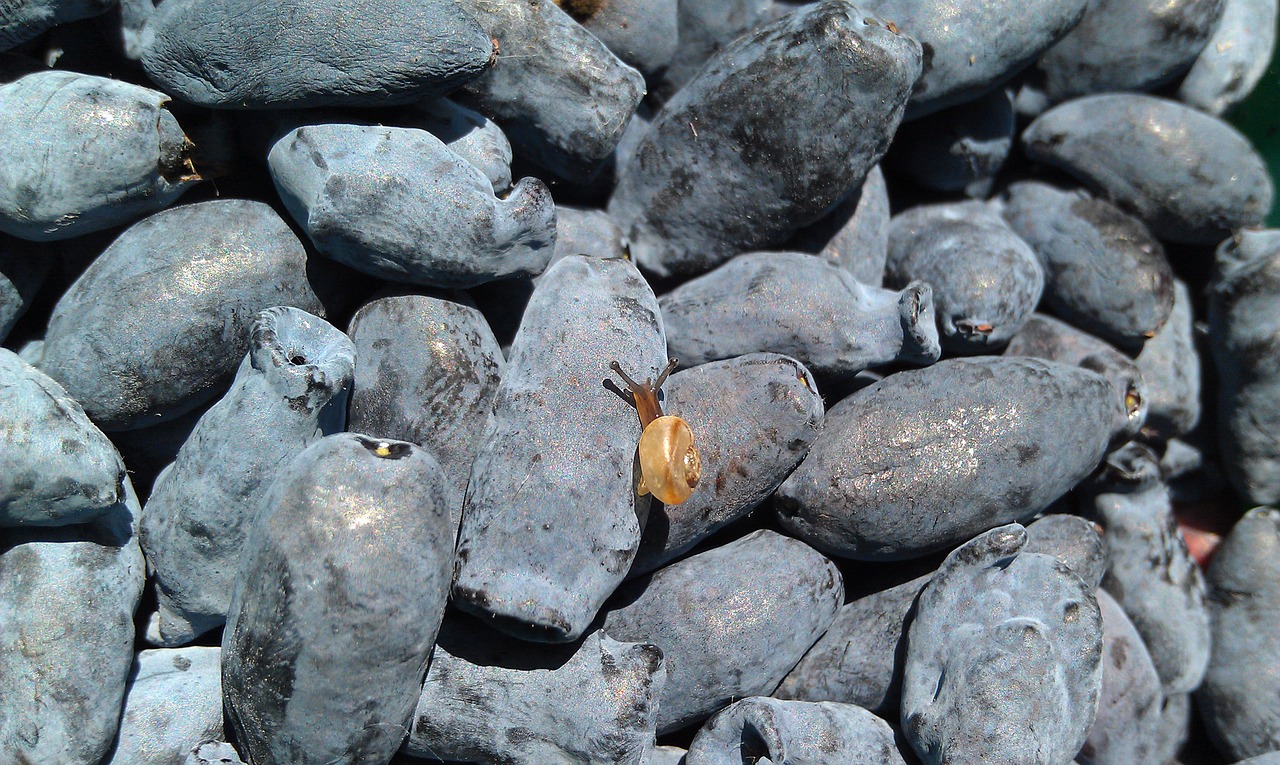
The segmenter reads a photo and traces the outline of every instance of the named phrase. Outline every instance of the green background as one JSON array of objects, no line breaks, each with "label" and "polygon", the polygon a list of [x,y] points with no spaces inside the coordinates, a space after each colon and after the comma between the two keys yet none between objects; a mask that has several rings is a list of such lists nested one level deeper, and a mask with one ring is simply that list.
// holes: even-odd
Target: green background
[{"label": "green background", "polygon": [[[1232,112],[1228,116],[1229,121],[1246,133],[1266,160],[1273,179],[1280,178],[1280,61],[1274,56],[1270,67],[1251,95]],[[1266,223],[1270,227],[1280,227],[1280,195],[1278,194]]]}]

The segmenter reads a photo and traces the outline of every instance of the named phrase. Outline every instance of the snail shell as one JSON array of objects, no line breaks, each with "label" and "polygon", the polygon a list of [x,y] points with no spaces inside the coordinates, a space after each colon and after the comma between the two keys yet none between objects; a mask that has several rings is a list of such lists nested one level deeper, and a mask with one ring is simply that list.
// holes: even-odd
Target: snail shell
[{"label": "snail shell", "polygon": [[641,495],[649,493],[665,504],[672,505],[681,503],[688,499],[700,480],[701,462],[699,454],[693,444],[693,434],[688,424],[680,417],[668,415],[657,417],[644,428],[638,446],[638,453],[642,476],[637,491]]}]

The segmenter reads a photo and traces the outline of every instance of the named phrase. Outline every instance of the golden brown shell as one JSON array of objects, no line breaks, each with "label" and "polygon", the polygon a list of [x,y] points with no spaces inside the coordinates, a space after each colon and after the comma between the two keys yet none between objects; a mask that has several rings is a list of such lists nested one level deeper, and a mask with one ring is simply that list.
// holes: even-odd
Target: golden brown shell
[{"label": "golden brown shell", "polygon": [[644,428],[638,446],[638,453],[642,476],[638,489],[641,495],[649,493],[665,504],[672,505],[682,503],[690,497],[700,478],[701,470],[701,460],[693,441],[693,434],[688,424],[680,417],[667,415],[656,418]]}]

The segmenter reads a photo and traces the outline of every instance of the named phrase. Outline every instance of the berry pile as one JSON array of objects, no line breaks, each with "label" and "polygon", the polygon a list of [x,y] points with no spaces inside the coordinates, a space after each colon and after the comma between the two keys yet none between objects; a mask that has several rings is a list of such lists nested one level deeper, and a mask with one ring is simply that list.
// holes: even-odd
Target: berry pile
[{"label": "berry pile", "polygon": [[1276,40],[1275,0],[122,0],[15,0],[0,11],[0,765],[405,765],[426,760],[524,765],[968,765],[1207,765],[1280,763],[1280,318],[1280,231],[1263,229],[1275,188],[1259,151],[1224,118],[1263,80]]}]

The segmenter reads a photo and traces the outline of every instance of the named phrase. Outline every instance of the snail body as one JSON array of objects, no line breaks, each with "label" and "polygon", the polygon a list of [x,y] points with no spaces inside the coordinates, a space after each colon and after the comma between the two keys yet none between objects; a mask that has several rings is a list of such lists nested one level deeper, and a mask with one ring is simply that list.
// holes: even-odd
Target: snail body
[{"label": "snail body", "polygon": [[663,414],[658,396],[661,386],[678,362],[672,358],[655,382],[637,383],[627,375],[615,360],[610,367],[627,383],[628,391],[617,391],[636,408],[643,429],[637,448],[641,477],[637,487],[637,495],[650,494],[668,506],[687,501],[700,480],[701,460],[694,443],[692,430],[686,421],[677,416]]}]

